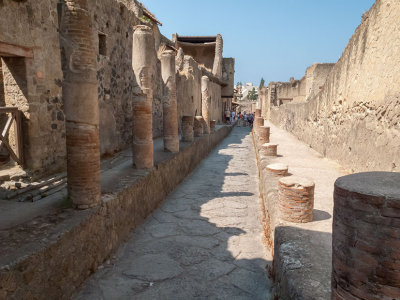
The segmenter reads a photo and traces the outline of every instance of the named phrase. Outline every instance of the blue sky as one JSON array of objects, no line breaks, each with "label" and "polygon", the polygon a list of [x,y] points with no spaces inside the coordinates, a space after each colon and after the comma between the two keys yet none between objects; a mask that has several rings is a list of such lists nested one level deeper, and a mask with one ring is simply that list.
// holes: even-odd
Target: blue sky
[{"label": "blue sky", "polygon": [[251,1],[229,0],[204,0],[200,1],[186,0],[142,0],[143,4],[164,24],[160,28],[162,34],[169,38],[176,32],[180,35],[214,35],[218,33],[222,34],[224,41],[223,57],[235,57],[236,63],[235,82],[251,82],[258,85],[262,76],[267,81],[288,81],[290,77],[301,78],[304,74],[306,68],[316,62],[336,62],[340,57],[346,45],[356,28],[360,24],[362,14],[370,9],[375,0],[255,0]]}]

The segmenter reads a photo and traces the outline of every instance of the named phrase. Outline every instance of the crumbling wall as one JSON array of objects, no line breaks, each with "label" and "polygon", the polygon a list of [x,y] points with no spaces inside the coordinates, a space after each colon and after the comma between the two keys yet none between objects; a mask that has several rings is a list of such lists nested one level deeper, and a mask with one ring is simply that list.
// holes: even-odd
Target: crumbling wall
[{"label": "crumbling wall", "polygon": [[216,123],[221,123],[223,114],[222,110],[223,104],[222,106],[221,91],[221,87],[218,83],[210,82],[210,86],[211,88],[210,92],[211,100],[211,105],[210,109],[211,115],[211,120],[214,120],[218,122]]},{"label": "crumbling wall", "polygon": [[[0,3],[0,41],[33,49],[33,58],[2,58],[2,73],[4,74],[5,102],[6,106],[17,106],[24,114],[24,147],[26,166],[30,170],[43,175],[52,173],[65,169],[66,160],[64,115],[61,88],[61,83],[63,79],[62,64],[66,63],[63,55],[66,45],[63,37],[59,35],[59,27],[63,13],[63,4],[52,1],[28,2],[20,2],[5,0]],[[97,58],[98,100],[99,98],[101,154],[112,154],[129,146],[132,139],[132,100],[140,92],[132,68],[132,42],[133,26],[145,22],[137,17],[140,8],[136,1],[89,0],[93,27],[93,36]],[[163,85],[161,77],[161,64],[155,57],[153,85],[154,92],[153,115],[153,137],[162,136],[162,103]],[[157,26],[152,26],[155,32],[156,48],[160,46],[163,40]]]},{"label": "crumbling wall", "polygon": [[[0,2],[0,41],[30,48],[33,52],[33,58],[20,58],[1,57],[2,78],[6,105],[19,107],[24,112],[24,144],[26,167],[42,176],[66,169],[65,131],[64,114],[61,86],[63,78],[63,65],[67,63],[63,54],[68,44],[59,32],[64,6],[61,2],[47,0],[33,2],[5,0]],[[133,26],[144,23],[152,27],[155,41],[153,73],[153,138],[160,137],[163,133],[163,122],[162,101],[165,90],[161,74],[161,64],[158,57],[166,45],[172,45],[172,41],[163,36],[156,25],[142,18],[141,5],[135,0],[88,0],[93,26],[93,36],[97,58],[98,95],[100,116],[100,148],[102,155],[111,155],[130,146],[132,138],[132,103],[137,95],[141,93],[132,69],[132,46]],[[197,62],[187,55],[184,61],[184,67],[177,76],[177,85],[179,118],[184,114],[201,115],[201,80],[202,72]],[[218,116],[221,109],[221,86],[212,87],[212,94],[218,103]],[[212,60],[209,67],[211,71],[215,53],[215,45],[210,48]]]},{"label": "crumbling wall", "polygon": [[[115,0],[90,0],[89,7],[91,7],[93,26],[94,26],[93,35],[95,43],[97,56],[97,63],[98,94],[100,115],[100,130],[101,154],[112,154],[115,152],[128,147],[132,138],[132,103],[135,92],[137,94],[139,88],[136,82],[131,63],[132,57],[132,51],[126,51],[132,48],[133,27],[141,22],[124,4],[115,5]],[[99,49],[100,43],[99,39],[104,34],[105,45],[105,49]]]},{"label": "crumbling wall", "polygon": [[2,70],[4,74],[5,96],[5,105],[10,106],[16,106],[23,112],[24,152],[26,166],[33,171],[50,173],[65,168],[66,151],[65,146],[65,131],[63,105],[61,95],[61,84],[63,77],[61,69],[61,62],[58,31],[59,21],[58,6],[57,1],[50,0],[21,2],[22,1],[2,0],[0,4],[0,41],[32,49],[34,58],[14,57],[2,57]]},{"label": "crumbling wall", "polygon": [[259,100],[258,100],[261,104],[261,112],[263,118],[264,116],[264,119],[269,119],[270,109],[270,100],[268,97],[269,94],[268,87],[262,87],[259,92]]},{"label": "crumbling wall", "polygon": [[[92,18],[94,26],[94,37],[98,60],[98,88],[100,115],[100,130],[101,154],[112,154],[130,146],[132,138],[132,103],[135,96],[141,92],[136,82],[132,66],[132,45],[133,27],[144,22],[138,18],[137,9],[135,2],[128,4],[118,3],[114,0],[90,0],[89,4],[92,9]],[[152,81],[153,87],[153,137],[162,137],[162,110],[163,82],[161,76],[161,64],[157,56],[157,49],[162,46],[164,37],[159,33],[158,26],[153,26],[153,32],[155,41],[153,73],[154,77]],[[105,34],[106,46],[106,52],[101,52],[99,38]]]},{"label": "crumbling wall", "polygon": [[232,98],[234,97],[233,93],[234,87],[234,71],[235,59],[233,58],[223,58],[222,71],[222,81],[227,85],[223,87],[221,92],[222,96]]},{"label": "crumbling wall", "polygon": [[183,115],[201,115],[201,81],[202,73],[198,66],[197,62],[190,56],[185,55],[183,59],[181,68],[178,72],[177,77],[177,91],[178,113],[179,121]]},{"label": "crumbling wall", "polygon": [[316,95],[317,95],[322,88],[328,76],[335,64],[331,63],[316,63],[306,69],[306,76],[305,74],[306,82],[306,89],[305,87],[306,95],[306,99],[307,99]]},{"label": "crumbling wall", "polygon": [[202,65],[210,71],[212,71],[214,62],[216,47],[216,42],[205,43],[197,44],[182,42],[177,42],[177,47],[181,47],[186,55],[193,57],[196,62]]},{"label": "crumbling wall", "polygon": [[293,103],[271,109],[271,121],[291,132],[321,153],[356,171],[377,170],[400,171],[400,31],[398,25],[400,18],[400,3],[396,0],[377,0],[370,10],[363,15],[362,22],[353,35],[339,60],[330,72],[326,82],[320,92],[306,103]]},{"label": "crumbling wall", "polygon": [[303,101],[305,100],[306,92],[306,81],[304,77],[300,80],[293,80],[293,79],[289,82],[280,82],[276,83],[276,96],[278,101],[278,105],[287,103],[292,101],[297,102]]}]

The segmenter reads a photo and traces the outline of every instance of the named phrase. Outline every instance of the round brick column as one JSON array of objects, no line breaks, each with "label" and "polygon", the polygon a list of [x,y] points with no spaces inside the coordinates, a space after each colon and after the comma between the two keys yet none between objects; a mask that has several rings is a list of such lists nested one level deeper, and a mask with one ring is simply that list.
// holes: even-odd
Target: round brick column
[{"label": "round brick column", "polygon": [[277,144],[268,143],[264,143],[261,147],[260,154],[266,156],[277,156]]},{"label": "round brick column", "polygon": [[256,109],[255,112],[255,117],[261,117],[261,109]]},{"label": "round brick column", "polygon": [[287,176],[288,174],[288,166],[284,164],[278,163],[274,164],[267,165],[266,169],[270,172],[277,176]]},{"label": "round brick column", "polygon": [[279,196],[278,205],[281,217],[281,219],[292,222],[301,223],[311,222],[313,218],[314,196],[315,183],[310,180],[305,178],[294,176],[290,176],[279,179]]},{"label": "round brick column", "polygon": [[210,109],[211,109],[210,82],[209,78],[206,76],[202,76],[201,81],[201,86],[202,106],[202,111],[203,121],[202,119],[203,125],[203,133],[205,134],[209,134],[210,132],[210,121],[211,113]]},{"label": "round brick column", "polygon": [[152,81],[153,75],[154,53],[154,39],[152,29],[145,25],[136,25],[134,29],[132,47],[132,67],[135,74],[136,80],[142,92],[141,94],[133,98],[132,107],[133,105],[133,114],[132,131],[133,135],[132,150],[133,165],[139,169],[145,169],[154,167],[152,119],[153,87]]},{"label": "round brick column", "polygon": [[334,204],[332,246],[332,299],[400,299],[400,173],[386,172],[364,172],[341,177],[336,180],[334,188]]},{"label": "round brick column", "polygon": [[90,15],[91,9],[85,0],[79,1],[68,1],[64,2],[65,12],[60,28],[64,42],[68,44],[65,52],[67,64],[65,65],[63,86],[62,93],[64,106],[66,131],[67,175],[68,183],[68,194],[74,208],[85,209],[98,205],[101,201],[100,197],[101,191],[100,168],[99,114],[96,72],[97,68],[95,48],[93,38],[93,29]]},{"label": "round brick column", "polygon": [[266,126],[260,126],[258,129],[258,134],[259,140],[262,144],[267,143],[269,143],[270,131],[270,127]]},{"label": "round brick column", "polygon": [[261,117],[255,117],[254,124],[254,131],[258,134],[259,130],[259,126],[260,127],[264,125],[264,119]]},{"label": "round brick column", "polygon": [[194,129],[193,131],[194,120],[193,116],[183,116],[182,119],[182,125],[181,123],[182,129],[182,141],[185,142],[192,142],[194,139]]},{"label": "round brick column", "polygon": [[196,116],[194,119],[194,136],[197,137],[202,136],[204,132],[203,129],[203,121],[204,121],[202,116]]},{"label": "round brick column", "polygon": [[176,87],[175,53],[171,50],[168,50],[163,52],[160,59],[161,61],[161,70],[163,80],[166,86],[166,94],[162,101],[163,107],[163,134],[164,150],[175,153],[179,151],[178,121]]},{"label": "round brick column", "polygon": [[213,133],[216,131],[216,120],[211,120],[210,123],[210,132]]}]

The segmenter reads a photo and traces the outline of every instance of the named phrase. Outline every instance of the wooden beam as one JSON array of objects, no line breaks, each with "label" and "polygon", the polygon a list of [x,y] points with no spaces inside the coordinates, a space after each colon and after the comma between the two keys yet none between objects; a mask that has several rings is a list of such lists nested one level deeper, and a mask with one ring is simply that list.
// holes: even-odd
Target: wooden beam
[{"label": "wooden beam", "polygon": [[3,42],[0,41],[0,56],[11,57],[21,57],[32,58],[34,57],[32,49],[27,47],[21,46],[16,45]]},{"label": "wooden beam", "polygon": [[14,113],[18,111],[18,107],[0,107],[0,113]]}]

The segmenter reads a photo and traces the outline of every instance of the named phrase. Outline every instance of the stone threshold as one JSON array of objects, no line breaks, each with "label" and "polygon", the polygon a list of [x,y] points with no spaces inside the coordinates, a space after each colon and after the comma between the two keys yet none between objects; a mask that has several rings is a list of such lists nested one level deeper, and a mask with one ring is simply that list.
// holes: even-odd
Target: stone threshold
[{"label": "stone threshold", "polygon": [[218,126],[216,132],[196,138],[193,143],[181,143],[180,153],[167,155],[164,160],[156,162],[156,166],[149,170],[136,170],[131,167],[131,163],[124,163],[108,171],[107,178],[102,179],[102,204],[98,207],[81,211],[66,207],[53,214],[37,217],[24,226],[0,232],[0,299],[70,299],[85,280],[118,249],[119,245],[127,239],[132,230],[142,223],[145,219],[185,177],[191,173],[196,167],[232,130],[233,126]]}]

